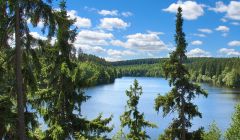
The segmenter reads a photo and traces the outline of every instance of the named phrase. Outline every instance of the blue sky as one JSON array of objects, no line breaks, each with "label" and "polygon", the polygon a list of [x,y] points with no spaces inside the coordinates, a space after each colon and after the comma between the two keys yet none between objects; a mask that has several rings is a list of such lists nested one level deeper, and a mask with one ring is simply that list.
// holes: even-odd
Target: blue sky
[{"label": "blue sky", "polygon": [[[187,1],[165,0],[67,0],[67,8],[70,18],[76,18],[75,26],[79,27],[77,38],[74,44],[76,48],[81,48],[84,52],[96,55],[104,58],[110,61],[124,60],[128,59],[169,57],[168,55],[174,48],[175,16],[176,9],[179,5],[183,8],[184,26],[184,30],[188,44],[187,48],[189,57],[236,57],[240,56],[240,1],[221,1],[203,0]],[[44,38],[39,29],[41,27],[41,23],[37,28],[32,30],[33,35]]]}]

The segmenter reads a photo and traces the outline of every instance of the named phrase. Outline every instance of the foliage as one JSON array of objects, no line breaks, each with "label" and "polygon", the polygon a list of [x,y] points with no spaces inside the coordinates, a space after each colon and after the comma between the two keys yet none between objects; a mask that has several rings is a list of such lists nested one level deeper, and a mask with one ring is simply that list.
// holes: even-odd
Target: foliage
[{"label": "foliage", "polygon": [[240,130],[239,132],[240,128],[240,104],[238,104],[237,106],[236,104],[235,111],[235,112],[232,117],[232,121],[230,126],[227,130],[225,134],[225,138],[228,140],[239,140],[240,136]]},{"label": "foliage", "polygon": [[192,103],[194,98],[198,95],[202,95],[207,96],[207,94],[202,90],[200,86],[193,84],[190,80],[188,71],[183,63],[186,59],[186,55],[185,55],[187,43],[186,44],[185,35],[182,29],[183,22],[182,15],[182,9],[178,8],[177,18],[176,23],[176,30],[175,41],[177,46],[175,51],[170,54],[170,59],[165,63],[164,68],[165,75],[169,82],[170,86],[172,86],[172,90],[165,95],[159,95],[155,100],[155,108],[158,112],[161,107],[163,111],[163,116],[173,112],[177,112],[178,117],[173,119],[173,122],[171,123],[169,128],[171,128],[170,133],[173,140],[177,138],[182,140],[186,140],[189,133],[188,128],[192,127],[191,120],[195,117],[201,117],[202,115],[198,110],[197,105]]},{"label": "foliage", "polygon": [[142,96],[142,87],[140,87],[137,80],[134,80],[134,82],[133,86],[130,86],[130,90],[128,90],[127,89],[126,94],[129,98],[129,101],[128,99],[127,104],[125,112],[120,117],[121,123],[121,127],[123,127],[127,126],[130,130],[130,132],[125,136],[129,139],[134,140],[144,140],[148,138],[150,138],[146,133],[146,131],[142,130],[143,128],[150,127],[154,128],[156,125],[148,121],[144,120],[144,114],[139,112],[138,109],[137,105],[138,105],[140,97],[141,94]]},{"label": "foliage", "polygon": [[122,129],[120,129],[112,138],[112,140],[127,140],[127,137],[124,133]]},{"label": "foliage", "polygon": [[[81,64],[76,62],[75,55],[72,54],[73,45],[71,44],[75,41],[76,31],[75,29],[70,29],[75,20],[70,20],[67,15],[67,11],[65,9],[65,3],[63,0],[60,4],[61,10],[59,11],[55,11],[55,15],[57,20],[57,40],[54,46],[47,45],[38,52],[41,54],[42,72],[41,81],[38,86],[39,90],[37,95],[32,99],[36,101],[34,106],[39,112],[48,126],[48,128],[45,133],[47,139],[63,139],[77,137],[79,136],[91,139],[99,138],[103,137],[104,138],[106,137],[101,135],[106,132],[110,132],[113,128],[106,125],[111,121],[112,117],[104,118],[100,115],[95,119],[90,121],[83,117],[81,113],[81,103],[86,102],[89,97],[85,95],[82,89],[86,84],[79,84],[86,81],[86,79],[80,79],[84,76],[89,76],[89,74],[83,74],[83,70],[81,68]],[[97,72],[92,72],[95,74]]]},{"label": "foliage", "polygon": [[218,128],[216,123],[214,122],[209,126],[209,130],[208,131],[203,133],[202,135],[202,139],[205,140],[220,140],[221,136],[221,132],[219,128]]},{"label": "foliage", "polygon": [[[239,88],[240,86],[240,58],[188,58],[188,59],[184,61],[184,63],[188,70],[190,75],[190,80],[198,82],[205,82],[213,84],[219,86],[226,86],[235,88]],[[162,68],[164,64],[168,59],[164,58],[159,58],[152,62],[151,59],[145,59],[126,61],[114,62],[110,63],[117,68],[117,71],[121,71],[123,76],[136,76],[159,77],[164,77],[164,72]]]}]

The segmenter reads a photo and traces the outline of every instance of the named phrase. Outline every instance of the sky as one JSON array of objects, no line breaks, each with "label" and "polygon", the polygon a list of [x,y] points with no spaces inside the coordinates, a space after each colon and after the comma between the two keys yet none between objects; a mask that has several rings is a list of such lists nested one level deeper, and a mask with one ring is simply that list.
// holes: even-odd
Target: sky
[{"label": "sky", "polygon": [[[81,48],[86,53],[95,55],[104,58],[108,61],[114,61],[145,58],[157,58],[168,57],[170,52],[175,49],[174,35],[175,33],[175,17],[177,9],[180,5],[183,10],[184,25],[183,29],[186,35],[186,39],[188,43],[187,50],[187,55],[190,57],[240,57],[240,0],[226,0],[222,1],[206,0],[197,0],[193,1],[187,0],[182,1],[172,0],[67,0],[67,8],[69,17],[77,19],[74,26],[78,27],[78,32],[74,45],[77,49]],[[31,28],[31,34],[38,38],[46,39],[41,32],[42,25],[41,21],[36,28]],[[52,5],[56,8],[58,7],[56,3]]]}]

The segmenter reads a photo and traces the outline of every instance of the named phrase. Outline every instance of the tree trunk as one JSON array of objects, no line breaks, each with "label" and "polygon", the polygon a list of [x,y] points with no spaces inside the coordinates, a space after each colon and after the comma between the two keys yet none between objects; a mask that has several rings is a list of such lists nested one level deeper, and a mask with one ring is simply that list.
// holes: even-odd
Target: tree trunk
[{"label": "tree trunk", "polygon": [[24,111],[24,101],[23,84],[23,80],[21,68],[22,58],[21,44],[20,37],[20,16],[19,3],[20,2],[16,1],[15,14],[15,40],[16,50],[15,54],[16,70],[16,84],[17,100],[18,118],[18,125],[17,129],[18,137],[20,140],[26,140],[25,126]]}]

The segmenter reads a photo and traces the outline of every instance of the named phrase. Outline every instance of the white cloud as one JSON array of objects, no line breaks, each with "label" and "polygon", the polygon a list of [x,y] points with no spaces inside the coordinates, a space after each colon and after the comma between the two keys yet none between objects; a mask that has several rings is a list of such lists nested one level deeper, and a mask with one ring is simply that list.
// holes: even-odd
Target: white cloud
[{"label": "white cloud", "polygon": [[137,55],[136,54],[136,53],[132,51],[128,50],[115,50],[111,49],[107,50],[107,52],[108,56],[104,58],[108,61],[117,61],[125,59],[129,56]]},{"label": "white cloud", "polygon": [[196,40],[194,41],[192,41],[191,44],[194,45],[202,45],[204,43],[202,41]]},{"label": "white cloud", "polygon": [[217,3],[216,1],[216,6],[214,8],[210,7],[209,10],[213,10],[213,11],[222,13],[226,13],[225,17],[233,20],[240,20],[240,1],[230,1],[229,5],[225,5],[223,2],[219,1]]},{"label": "white cloud", "polygon": [[113,30],[114,28],[119,29],[124,29],[129,26],[130,26],[129,24],[125,22],[121,19],[117,18],[104,18],[100,20],[101,24],[100,22],[100,28],[109,30]]},{"label": "white cloud", "polygon": [[83,30],[79,32],[77,38],[78,40],[78,36],[79,37],[89,40],[98,40],[109,39],[113,38],[113,34],[109,33],[107,33],[99,31],[85,30]]},{"label": "white cloud", "polygon": [[235,49],[222,48],[218,51],[221,53],[228,56],[240,56],[240,52],[235,50]]},{"label": "white cloud", "polygon": [[214,30],[224,32],[228,32],[230,30],[229,27],[225,26],[219,26]]},{"label": "white cloud", "polygon": [[206,37],[206,35],[204,34],[200,34],[196,33],[192,35],[200,37]]},{"label": "white cloud", "polygon": [[102,31],[101,31],[83,30],[79,32],[76,37],[76,41],[74,43],[75,47],[80,48],[85,52],[90,53],[106,52],[107,51],[103,48],[101,47],[107,46],[109,45],[109,41],[113,39],[115,37],[110,33],[106,33]]},{"label": "white cloud", "polygon": [[107,49],[103,49],[103,48],[99,46],[95,46],[94,48],[93,46],[93,50],[96,52],[105,52],[106,50]]},{"label": "white cloud", "polygon": [[120,61],[121,59],[122,58],[112,57],[104,57],[105,60],[109,62]]},{"label": "white cloud", "polygon": [[119,40],[111,41],[112,45],[116,46],[120,46],[131,49],[134,49],[148,51],[159,51],[166,50],[168,49],[164,42],[159,38],[159,33],[155,32],[150,32],[152,33],[145,33],[147,34],[139,33],[133,34],[126,37],[127,38],[126,42],[123,42]]},{"label": "white cloud", "polygon": [[76,19],[76,22],[73,24],[76,26],[79,28],[85,27],[83,28],[88,28],[92,26],[91,21],[90,19],[81,17],[77,15],[77,11],[73,10],[69,10],[71,11],[67,11],[67,15],[72,19]]},{"label": "white cloud", "polygon": [[240,13],[239,15],[240,11],[240,2],[238,1],[231,1],[228,7],[227,16],[228,18],[236,20],[240,20]]},{"label": "white cloud", "polygon": [[118,11],[116,10],[100,10],[102,11],[98,11],[98,14],[105,16],[109,16],[107,15],[112,16],[117,16],[118,15]]},{"label": "white cloud", "polygon": [[127,17],[132,16],[134,14],[130,12],[122,12],[122,14],[121,12],[122,16]]},{"label": "white cloud", "polygon": [[211,54],[210,53],[199,48],[194,48],[196,49],[193,49],[188,52],[187,51],[187,56],[190,57],[211,57]]},{"label": "white cloud", "polygon": [[101,53],[106,52],[106,49],[103,48],[99,46],[93,46],[85,44],[81,44],[83,45],[74,45],[78,48],[81,48],[82,49],[84,53],[97,54]]},{"label": "white cloud", "polygon": [[182,7],[183,11],[183,18],[187,19],[188,20],[194,20],[203,15],[204,13],[204,8],[203,10],[204,5],[200,4],[196,3],[198,2],[192,1],[187,1],[183,2],[181,1],[176,2],[178,3],[173,3],[167,8],[162,10],[164,11],[172,13],[177,13],[177,11],[178,7]]},{"label": "white cloud", "polygon": [[120,46],[124,47],[125,45],[125,43],[119,40],[112,40],[111,43],[113,46]]},{"label": "white cloud", "polygon": [[240,46],[240,41],[236,40],[230,42],[229,41],[228,46]]},{"label": "white cloud", "polygon": [[225,5],[222,1],[218,1],[217,3],[216,1],[215,7],[211,7],[208,9],[216,12],[226,12],[228,10],[228,6]]},{"label": "white cloud", "polygon": [[30,32],[30,35],[34,38],[36,39],[47,40],[47,37],[42,36],[37,32]]},{"label": "white cloud", "polygon": [[110,50],[107,50],[108,55],[113,56],[125,56],[123,55],[131,56],[129,55],[134,55],[137,53],[127,50],[122,50],[124,51],[118,50],[108,49]]},{"label": "white cloud", "polygon": [[210,29],[204,28],[199,29],[197,30],[204,33],[208,33],[208,34],[212,33],[212,30]]},{"label": "white cloud", "polygon": [[239,22],[231,22],[232,25],[239,26],[240,24]]},{"label": "white cloud", "polygon": [[114,36],[110,33],[107,33],[98,31],[84,30],[81,31],[77,34],[75,44],[82,45],[99,46],[104,46],[108,45],[108,40],[112,39],[113,37]]},{"label": "white cloud", "polygon": [[[38,28],[43,28],[44,26],[44,22],[41,20],[40,20],[37,25]],[[29,25],[31,23],[30,19],[28,19],[27,22]]]}]

